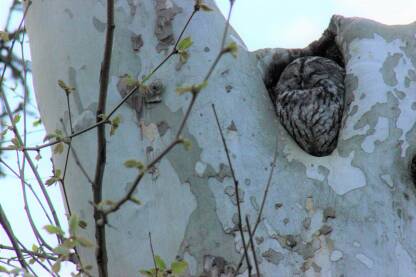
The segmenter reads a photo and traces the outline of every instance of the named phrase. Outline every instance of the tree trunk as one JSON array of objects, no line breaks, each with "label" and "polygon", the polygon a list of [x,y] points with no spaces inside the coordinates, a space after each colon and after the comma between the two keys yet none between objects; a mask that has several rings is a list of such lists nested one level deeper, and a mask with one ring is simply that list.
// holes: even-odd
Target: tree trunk
[{"label": "tree trunk", "polygon": [[[231,160],[239,183],[242,214],[254,225],[260,208],[277,141],[277,163],[263,213],[263,218],[254,236],[260,271],[265,276],[415,276],[416,243],[415,234],[416,199],[408,168],[414,150],[415,134],[414,121],[416,98],[416,24],[404,26],[387,26],[368,20],[335,16],[330,25],[345,58],[347,75],[345,81],[348,106],[337,149],[330,156],[318,158],[303,152],[280,125],[263,82],[264,70],[276,49],[254,53],[247,51],[237,34],[231,29],[227,41],[235,41],[239,47],[237,59],[229,55],[223,56],[206,87],[198,97],[183,134],[193,144],[189,151],[178,145],[145,176],[134,195],[143,203],[139,206],[129,202],[109,217],[106,232],[109,276],[137,276],[139,270],[154,267],[148,237],[151,232],[155,253],[169,263],[179,256],[188,262],[190,275],[199,276],[203,273],[221,271],[225,265],[236,267],[243,254],[233,182],[211,105],[215,105],[231,155]],[[33,65],[34,85],[41,115],[48,133],[65,126],[69,134],[69,117],[65,95],[57,85],[59,79],[76,89],[69,97],[75,132],[94,124],[99,88],[99,76],[104,46],[106,1],[81,1],[47,0],[33,2],[26,21],[29,34]],[[205,2],[216,11],[196,13],[184,35],[193,39],[188,62],[181,64],[177,55],[168,60],[152,77],[149,84],[159,79],[163,87],[160,103],[124,104],[117,112],[123,121],[113,136],[107,135],[107,160],[103,189],[103,200],[116,201],[124,196],[138,172],[123,165],[125,160],[134,159],[147,163],[158,154],[172,141],[191,98],[191,94],[177,95],[176,87],[200,83],[219,51],[225,21],[211,0]],[[124,92],[119,77],[128,74],[139,79],[148,74],[168,53],[193,10],[193,1],[179,0],[129,0],[115,2],[115,31],[107,106],[108,111],[120,101]],[[71,153],[65,183],[70,209],[88,223],[85,235],[95,242],[91,186]],[[72,139],[72,145],[80,162],[92,179],[94,175],[96,159],[96,129]],[[84,265],[93,265],[93,275],[97,276],[94,249],[79,248]],[[54,155],[56,168],[63,168],[66,155]]]}]

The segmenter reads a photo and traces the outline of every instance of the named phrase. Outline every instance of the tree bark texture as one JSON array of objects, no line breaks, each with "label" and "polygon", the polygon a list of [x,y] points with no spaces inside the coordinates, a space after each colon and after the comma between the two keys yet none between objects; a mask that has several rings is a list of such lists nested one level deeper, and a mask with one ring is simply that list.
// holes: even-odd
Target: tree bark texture
[{"label": "tree bark texture", "polygon": [[[147,234],[151,234],[155,253],[170,263],[177,255],[189,262],[189,274],[195,276],[221,269],[225,265],[236,266],[242,257],[243,249],[237,226],[237,210],[233,182],[211,106],[215,104],[240,187],[239,194],[243,216],[248,215],[252,226],[256,220],[277,142],[278,159],[261,221],[254,238],[261,273],[267,276],[416,276],[416,223],[415,190],[410,178],[409,163],[415,151],[416,131],[414,124],[416,104],[416,25],[388,26],[364,19],[334,16],[329,27],[336,35],[336,41],[345,59],[347,106],[337,149],[330,156],[318,158],[303,152],[290,137],[278,121],[263,81],[267,66],[273,58],[284,57],[286,50],[277,48],[250,53],[233,30],[226,40],[236,42],[239,49],[237,58],[227,55],[223,57],[206,87],[199,96],[182,136],[193,142],[189,152],[180,145],[175,148],[144,178],[135,195],[142,203],[141,207],[130,202],[109,217],[106,232],[109,276],[137,276],[139,270],[154,267]],[[41,115],[48,133],[65,126],[69,132],[69,117],[64,93],[58,88],[57,81],[61,79],[76,90],[70,96],[75,132],[94,123],[98,98],[100,65],[102,58],[106,22],[104,1],[82,1],[46,0],[33,2],[26,23],[30,38],[35,90]],[[175,94],[175,87],[200,83],[218,53],[225,21],[211,0],[205,2],[216,11],[196,13],[184,35],[193,39],[188,61],[183,65],[175,55],[152,76],[151,82],[157,80],[163,85],[162,102],[134,108],[126,104],[117,112],[123,118],[120,127],[112,137],[107,134],[107,161],[103,187],[103,199],[116,201],[124,195],[137,174],[135,170],[126,168],[122,163],[128,159],[137,159],[147,163],[172,141],[191,96]],[[151,71],[168,53],[193,9],[193,1],[179,0],[125,0],[116,2],[114,39],[107,107],[108,112],[121,98],[119,79],[126,73],[140,79]],[[65,183],[71,209],[89,224],[84,234],[94,241],[94,225],[91,187],[71,155]],[[93,177],[96,159],[96,129],[73,139],[72,145],[87,172]],[[80,248],[79,252],[85,264],[95,265],[94,249]],[[57,168],[63,167],[65,155],[54,155]]]}]

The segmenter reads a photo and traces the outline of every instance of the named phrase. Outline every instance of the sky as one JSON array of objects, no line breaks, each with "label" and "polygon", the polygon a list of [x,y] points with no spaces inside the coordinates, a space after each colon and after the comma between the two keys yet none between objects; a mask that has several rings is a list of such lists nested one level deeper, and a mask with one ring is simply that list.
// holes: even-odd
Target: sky
[{"label": "sky", "polygon": [[[337,14],[350,17],[351,16],[364,17],[378,21],[385,24],[407,24],[416,21],[416,0],[410,0],[300,0],[236,0],[234,9],[231,20],[232,25],[243,39],[250,50],[271,47],[281,47],[285,48],[304,47],[312,41],[318,38],[328,25],[330,19],[333,14]],[[228,0],[216,0],[217,4],[225,14],[228,9]]]},{"label": "sky", "polygon": [[[236,0],[235,7],[232,16],[231,23],[242,38],[247,46],[251,50],[270,47],[282,47],[286,48],[303,47],[307,45],[312,41],[317,39],[326,28],[332,15],[337,14],[345,16],[356,16],[369,18],[387,24],[407,24],[416,20],[416,0],[299,0]],[[19,194],[19,185],[17,182],[16,198],[5,197],[5,193],[10,194],[10,187],[5,186],[16,183],[16,179],[10,177],[0,180],[0,201],[5,207],[7,213],[11,215],[21,200]],[[11,0],[0,0],[0,32],[3,27]],[[228,10],[229,0],[216,0],[219,7],[225,14]],[[61,198],[57,189],[52,192],[55,202],[60,203]],[[26,220],[15,213],[12,219],[15,223]],[[42,174],[46,178],[49,169],[47,164]],[[18,235],[24,234],[27,230],[21,228],[17,230]],[[44,157],[48,160],[48,152],[43,152]],[[4,239],[0,238],[0,243],[6,243]],[[61,204],[58,209],[63,213]],[[32,236],[27,236],[27,240],[31,240]]]}]

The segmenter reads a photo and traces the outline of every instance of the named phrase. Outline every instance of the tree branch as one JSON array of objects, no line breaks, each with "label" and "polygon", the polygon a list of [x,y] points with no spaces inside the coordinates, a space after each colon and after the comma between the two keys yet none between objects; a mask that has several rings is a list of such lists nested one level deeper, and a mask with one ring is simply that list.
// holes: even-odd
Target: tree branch
[{"label": "tree branch", "polygon": [[[97,159],[93,186],[94,214],[95,226],[96,248],[96,258],[99,276],[104,277],[108,277],[108,271],[107,264],[108,260],[106,246],[105,221],[103,217],[102,212],[97,209],[97,205],[102,201],[102,196],[103,188],[102,188],[106,162],[106,142],[105,125],[100,124],[97,129]],[[114,30],[115,29],[114,20],[114,0],[107,0],[107,23],[105,43],[104,55],[100,73],[100,86],[98,104],[96,115],[96,123],[100,122],[105,113],[106,107],[109,78],[111,62]]]},{"label": "tree branch", "polygon": [[0,203],[0,223],[5,231],[9,239],[13,246],[13,248],[23,269],[27,271],[29,270],[27,263],[25,261],[20,248],[18,244],[17,240],[14,234],[7,218],[1,205]]}]

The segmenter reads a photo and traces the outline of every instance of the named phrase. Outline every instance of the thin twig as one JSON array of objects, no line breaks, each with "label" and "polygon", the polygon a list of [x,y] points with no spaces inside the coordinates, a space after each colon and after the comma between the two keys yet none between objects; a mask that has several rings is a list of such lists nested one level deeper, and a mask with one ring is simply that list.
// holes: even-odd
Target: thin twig
[{"label": "thin twig", "polygon": [[[72,156],[76,164],[79,168],[90,184],[92,185],[93,183],[92,179],[90,178],[87,172],[81,162],[72,144],[72,139],[70,143],[71,146],[70,151],[71,149]],[[62,118],[61,117],[60,121],[62,125],[65,135],[68,136],[65,124]]]},{"label": "thin twig", "polygon": [[[72,214],[66,189],[65,184],[65,179],[67,171],[68,166],[69,156],[72,146],[72,141],[71,139],[67,145],[67,150],[65,158],[64,168],[63,172],[62,177],[60,180],[61,185],[66,204],[68,211],[70,217]],[[70,106],[69,94],[66,90],[65,92],[66,96],[66,100],[68,112],[70,127],[70,131],[72,135],[74,133],[72,123],[72,116]],[[64,132],[66,133],[66,131],[64,128]],[[63,122],[62,119],[61,122]]]},{"label": "thin twig", "polygon": [[[28,186],[31,191],[33,195],[36,199],[38,203],[41,207],[50,224],[53,224],[52,220],[49,215],[40,199],[34,190],[30,183],[29,183],[24,180],[23,181],[27,187]],[[2,164],[14,174],[18,179],[22,180],[21,176],[8,165],[4,160],[0,158],[0,163]]]},{"label": "thin twig", "polygon": [[254,233],[253,235],[251,229],[248,216],[247,217],[247,214],[245,218],[248,231],[249,236],[249,240],[251,247],[251,249],[255,265],[255,266],[257,277],[261,277],[256,253],[253,239]]},{"label": "thin twig", "polygon": [[244,254],[246,261],[248,269],[248,276],[251,276],[251,272],[252,268],[249,260],[247,248],[243,231],[242,222],[242,218],[240,201],[239,196],[239,183],[235,175],[234,169],[231,160],[227,144],[221,127],[219,121],[217,113],[214,104],[212,104],[212,107],[217,125],[221,138],[226,155],[229,166],[231,171],[232,179],[233,179],[236,198],[238,214],[238,226],[243,245],[244,250]]},{"label": "thin twig", "polygon": [[12,229],[1,205],[0,203],[0,223],[5,231],[9,239],[13,246],[14,251],[15,251],[18,258],[19,262],[23,269],[28,270],[29,267],[23,257],[22,253]]},{"label": "thin twig", "polygon": [[158,276],[159,267],[158,269],[155,257],[153,245],[152,240],[151,234],[149,231],[148,236],[149,234],[149,240],[151,251],[152,256],[155,269],[155,276]]},{"label": "thin twig", "polygon": [[[276,165],[278,150],[278,138],[276,134],[276,141],[274,154],[272,164],[271,162],[271,167],[267,182],[265,187],[263,196],[260,208],[253,231],[253,237],[262,219],[262,215],[265,204],[267,197],[269,189],[270,188],[273,175]],[[242,256],[236,269],[236,272],[239,272],[243,262],[244,256]]]},{"label": "thin twig", "polygon": [[[23,249],[21,250],[22,254],[27,254],[31,256],[35,256],[41,258],[50,260],[55,261],[58,259],[56,256],[52,256],[54,255],[53,253],[49,254],[45,253],[41,253],[28,250],[23,250]],[[13,251],[14,251],[14,249],[13,247],[1,244],[0,245],[0,249],[8,250]]]}]

